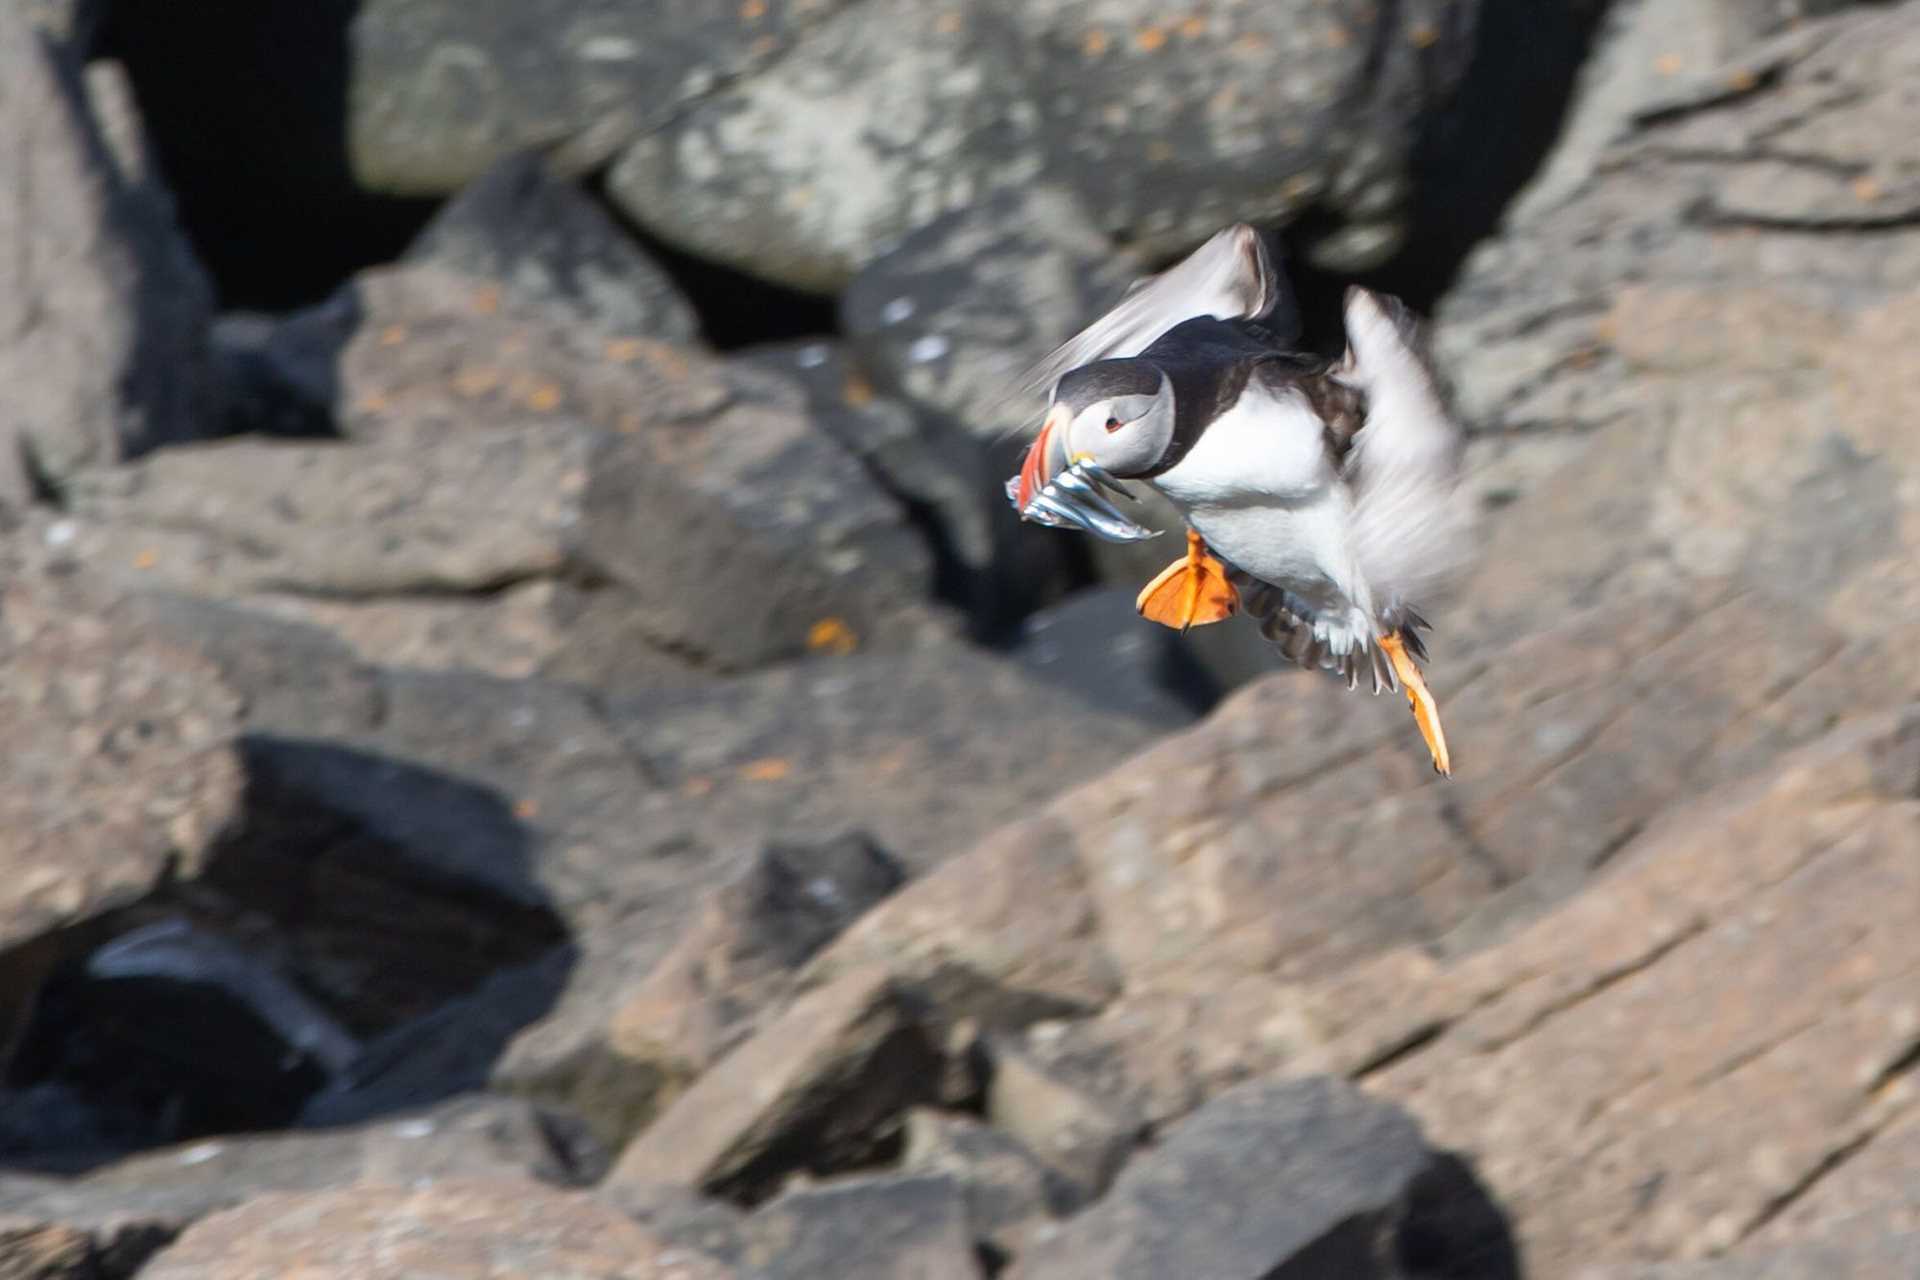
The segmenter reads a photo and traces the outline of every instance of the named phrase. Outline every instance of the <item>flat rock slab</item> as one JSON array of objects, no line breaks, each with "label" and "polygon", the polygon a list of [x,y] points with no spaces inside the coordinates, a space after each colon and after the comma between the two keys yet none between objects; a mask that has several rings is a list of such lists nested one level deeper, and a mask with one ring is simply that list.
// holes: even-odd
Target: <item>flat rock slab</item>
[{"label": "flat rock slab", "polygon": [[1401,1111],[1335,1080],[1318,1078],[1285,1082],[1257,1081],[1226,1092],[1174,1127],[1159,1144],[1132,1162],[1106,1197],[1022,1254],[1009,1276],[1019,1280],[1288,1280],[1296,1276],[1397,1277],[1395,1233],[1414,1186],[1433,1160],[1414,1121]]},{"label": "flat rock slab", "polygon": [[960,1185],[946,1176],[921,1174],[847,1178],[792,1191],[765,1205],[747,1221],[738,1267],[744,1280],[906,1280],[984,1280],[969,1233]]},{"label": "flat rock slab", "polygon": [[855,972],[794,1002],[781,1017],[706,1072],[622,1153],[607,1182],[678,1183],[750,1197],[767,1192],[787,1172],[848,1159],[873,1143],[880,1128],[915,1103],[931,1099],[938,1085],[938,1053],[881,971]]},{"label": "flat rock slab", "polygon": [[240,704],[211,664],[187,651],[152,638],[94,593],[15,584],[0,592],[0,719],[10,738],[0,757],[0,950],[142,896],[167,876],[196,873],[214,841],[239,815],[242,776],[233,745]]},{"label": "flat rock slab", "polygon": [[559,1191],[530,1181],[473,1179],[415,1189],[398,1183],[313,1193],[271,1193],[194,1225],[140,1273],[158,1280],[264,1280],[298,1276],[303,1280],[410,1280],[423,1274],[450,1280],[499,1280],[527,1276],[564,1276],[581,1280],[729,1280],[730,1270],[689,1250],[664,1246],[628,1218],[583,1193]]},{"label": "flat rock slab", "polygon": [[[1751,780],[1717,790],[1637,839],[1599,883],[1510,939],[1450,964],[1413,952],[1393,952],[1284,1007],[1331,1038],[1327,1060],[1415,1112],[1436,1140],[1469,1156],[1513,1217],[1530,1263],[1547,1274],[1606,1257],[1697,1259],[1735,1247],[1848,1175],[1851,1162],[1884,1156],[1898,1168],[1898,1151],[1875,1146],[1920,1108],[1912,1067],[1920,1040],[1920,952],[1912,945],[1911,914],[1920,892],[1915,830],[1920,818],[1920,706],[1851,721]],[[1870,1210],[1875,1180],[1864,1165],[1851,1212]]]}]

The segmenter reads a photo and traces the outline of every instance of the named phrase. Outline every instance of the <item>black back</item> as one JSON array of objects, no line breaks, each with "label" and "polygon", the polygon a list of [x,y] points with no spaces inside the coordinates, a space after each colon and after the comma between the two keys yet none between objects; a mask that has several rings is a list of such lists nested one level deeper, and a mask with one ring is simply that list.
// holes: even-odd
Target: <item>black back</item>
[{"label": "black back", "polygon": [[1271,386],[1299,384],[1319,408],[1317,390],[1305,384],[1321,382],[1330,362],[1310,354],[1286,349],[1284,339],[1258,321],[1202,316],[1182,322],[1157,339],[1138,358],[1164,372],[1172,386],[1175,403],[1175,428],[1166,455],[1148,476],[1159,475],[1177,465],[1210,424],[1234,406],[1254,377]]}]

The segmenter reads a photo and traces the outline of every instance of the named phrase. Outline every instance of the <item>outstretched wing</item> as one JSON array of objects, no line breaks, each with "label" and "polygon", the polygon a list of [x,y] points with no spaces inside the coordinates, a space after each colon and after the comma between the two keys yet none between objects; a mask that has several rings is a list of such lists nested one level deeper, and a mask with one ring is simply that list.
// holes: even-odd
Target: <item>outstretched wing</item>
[{"label": "outstretched wing", "polygon": [[1282,343],[1294,341],[1298,332],[1298,316],[1291,294],[1278,271],[1274,251],[1253,226],[1237,224],[1219,232],[1183,260],[1159,274],[1136,283],[1115,306],[1036,365],[1023,382],[1025,392],[1047,396],[1063,374],[1096,360],[1136,356],[1174,326],[1199,316],[1264,320]]},{"label": "outstretched wing", "polygon": [[1353,494],[1353,550],[1364,578],[1386,598],[1375,601],[1387,614],[1441,587],[1465,562],[1471,515],[1458,483],[1465,435],[1444,404],[1439,379],[1426,355],[1416,320],[1399,300],[1354,287],[1347,292],[1345,315],[1348,349],[1332,376],[1361,390],[1366,398],[1365,423],[1353,438],[1342,467]]}]

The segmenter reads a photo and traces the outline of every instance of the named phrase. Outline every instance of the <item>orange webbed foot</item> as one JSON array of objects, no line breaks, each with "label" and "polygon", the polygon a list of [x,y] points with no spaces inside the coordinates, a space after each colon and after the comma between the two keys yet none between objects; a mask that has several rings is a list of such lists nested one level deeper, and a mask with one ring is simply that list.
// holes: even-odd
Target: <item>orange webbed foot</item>
[{"label": "orange webbed foot", "polygon": [[1450,756],[1436,704],[1415,661],[1407,651],[1405,642],[1400,633],[1395,631],[1379,639],[1379,647],[1388,659],[1400,684],[1408,699],[1418,727],[1430,752],[1435,771],[1443,776],[1451,776]]},{"label": "orange webbed foot", "polygon": [[1187,532],[1188,548],[1186,556],[1167,567],[1142,589],[1136,600],[1137,611],[1147,619],[1184,632],[1196,625],[1204,625],[1230,618],[1238,608],[1238,593],[1227,578],[1225,566],[1207,552],[1203,541],[1192,529]]}]

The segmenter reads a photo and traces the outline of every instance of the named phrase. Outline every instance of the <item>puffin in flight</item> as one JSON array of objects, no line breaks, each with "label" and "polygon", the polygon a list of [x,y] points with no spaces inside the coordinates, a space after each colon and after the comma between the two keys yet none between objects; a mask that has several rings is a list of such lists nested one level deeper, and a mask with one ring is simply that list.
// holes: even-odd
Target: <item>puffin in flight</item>
[{"label": "puffin in flight", "polygon": [[1006,493],[1024,519],[1125,542],[1157,535],[1128,519],[1105,495],[1132,497],[1119,482],[1141,480],[1165,496],[1185,517],[1187,551],[1141,590],[1136,607],[1146,618],[1183,631],[1245,612],[1289,661],[1338,673],[1352,689],[1365,670],[1374,688],[1404,689],[1437,772],[1450,776],[1451,762],[1436,705],[1417,665],[1428,657],[1418,632],[1431,629],[1415,605],[1432,599],[1462,562],[1468,522],[1458,487],[1464,435],[1445,407],[1411,313],[1397,300],[1355,287],[1345,298],[1346,351],[1335,361],[1300,352],[1294,304],[1258,231],[1238,224],[1219,233],[1182,262],[1138,284],[1114,307],[1039,364],[1027,389],[1049,393],[1049,411]]}]

